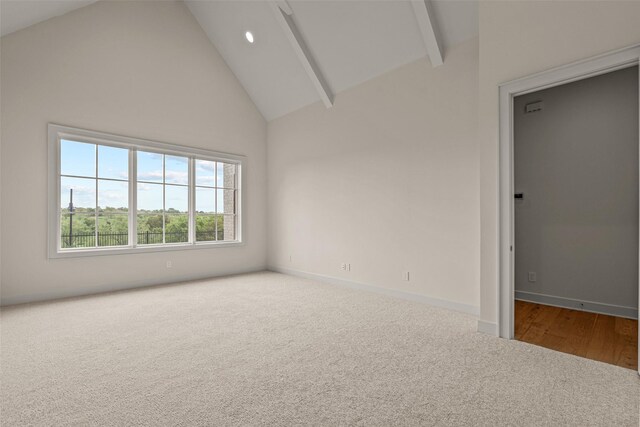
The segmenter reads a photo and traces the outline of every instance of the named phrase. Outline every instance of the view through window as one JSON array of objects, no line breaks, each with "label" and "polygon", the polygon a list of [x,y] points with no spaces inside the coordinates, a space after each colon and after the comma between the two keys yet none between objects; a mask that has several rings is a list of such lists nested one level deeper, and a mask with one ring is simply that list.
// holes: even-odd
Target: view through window
[{"label": "view through window", "polygon": [[58,178],[60,202],[59,219],[59,250],[109,248],[132,248],[237,241],[238,217],[238,163],[218,160],[187,152],[183,155],[142,148],[100,144],[68,138],[59,140],[59,173]]}]

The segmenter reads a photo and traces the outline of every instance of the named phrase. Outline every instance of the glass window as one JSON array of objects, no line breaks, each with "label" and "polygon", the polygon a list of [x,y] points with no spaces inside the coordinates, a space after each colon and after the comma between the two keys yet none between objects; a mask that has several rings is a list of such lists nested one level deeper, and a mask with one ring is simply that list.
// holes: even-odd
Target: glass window
[{"label": "glass window", "polygon": [[128,173],[129,165],[128,150],[119,148],[73,141],[63,139],[60,143],[60,168],[61,172],[59,180],[60,196],[60,248],[92,248],[106,246],[128,246],[129,200],[129,186]]},{"label": "glass window", "polygon": [[231,163],[209,161],[196,158],[195,162],[196,190],[195,194],[196,198],[196,241],[234,241],[236,234],[236,191],[236,165]]},{"label": "glass window", "polygon": [[[58,198],[55,223],[56,243],[53,254],[73,253],[122,249],[151,248],[168,245],[181,247],[198,243],[239,242],[238,189],[240,161],[216,159],[216,152],[210,158],[181,147],[164,152],[159,146],[168,145],[143,141],[132,145],[130,138],[107,136],[97,133],[85,139],[88,130],[76,138],[69,137],[69,128],[49,125],[65,135],[51,140],[57,151],[57,186]],[[114,138],[112,146],[109,137]]]}]

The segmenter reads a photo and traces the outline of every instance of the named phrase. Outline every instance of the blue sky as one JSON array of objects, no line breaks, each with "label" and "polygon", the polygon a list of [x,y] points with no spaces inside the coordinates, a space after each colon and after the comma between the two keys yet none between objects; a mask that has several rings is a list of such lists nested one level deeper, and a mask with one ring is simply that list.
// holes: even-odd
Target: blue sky
[{"label": "blue sky", "polygon": [[[74,175],[74,177],[61,176],[61,207],[66,208],[69,202],[69,189],[74,188],[74,206],[95,208],[96,184],[95,177],[113,179],[122,181],[114,181],[98,180],[98,207],[128,207],[128,150],[119,148],[62,140],[61,145],[61,175]],[[138,151],[138,209],[143,210],[151,210],[162,209],[163,154]],[[174,185],[165,185],[165,201],[166,209],[172,208],[186,212],[188,208],[188,158],[166,155],[164,172],[166,184],[181,184],[186,186]],[[196,160],[196,186],[215,186],[217,172],[218,182],[222,183],[223,175],[222,163],[216,170],[216,162]],[[216,190],[212,188],[196,188],[196,210],[211,213],[215,212],[215,200],[218,199],[218,211],[223,212],[223,190]],[[96,169],[96,148],[98,152],[98,164]]]}]

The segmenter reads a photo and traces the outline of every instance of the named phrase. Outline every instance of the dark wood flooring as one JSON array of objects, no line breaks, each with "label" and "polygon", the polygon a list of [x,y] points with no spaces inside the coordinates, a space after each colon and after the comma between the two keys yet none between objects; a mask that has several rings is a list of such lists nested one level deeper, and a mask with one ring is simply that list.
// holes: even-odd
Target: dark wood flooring
[{"label": "dark wood flooring", "polygon": [[521,301],[515,301],[515,339],[555,350],[636,370],[638,369],[638,321],[629,319],[549,306]]}]

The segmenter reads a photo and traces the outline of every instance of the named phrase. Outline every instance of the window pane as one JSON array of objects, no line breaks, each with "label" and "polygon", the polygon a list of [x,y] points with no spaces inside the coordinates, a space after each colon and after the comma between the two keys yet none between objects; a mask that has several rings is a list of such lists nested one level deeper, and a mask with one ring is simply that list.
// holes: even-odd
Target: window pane
[{"label": "window pane", "polygon": [[233,164],[223,163],[219,162],[218,165],[217,175],[218,179],[217,183],[217,187],[231,188],[235,188],[235,176],[236,166]]},{"label": "window pane", "polygon": [[222,231],[219,230],[218,236],[222,238],[218,240],[231,241],[236,240],[236,215],[224,215],[223,218]]},{"label": "window pane", "polygon": [[96,177],[96,148],[95,144],[89,144],[65,140],[61,140],[60,167],[61,175],[69,175],[89,177]]},{"label": "window pane", "polygon": [[165,157],[165,182],[172,184],[179,184],[188,185],[188,158],[184,157],[179,157],[167,155]]},{"label": "window pane", "polygon": [[137,203],[138,213],[148,213],[146,214],[155,213],[162,214],[163,210],[163,185],[161,184],[139,183],[137,187]]},{"label": "window pane", "polygon": [[217,189],[217,213],[235,214],[235,190]]},{"label": "window pane", "polygon": [[96,202],[95,196],[96,186],[96,179],[75,178],[61,177],[60,198],[61,196],[60,205],[62,209],[68,209],[71,202],[71,190],[73,190],[73,206],[76,213],[92,214],[95,212]]},{"label": "window pane", "polygon": [[215,187],[215,162],[211,161],[199,160],[195,160],[195,166],[196,186],[202,186]]},{"label": "window pane", "polygon": [[101,214],[105,214],[128,213],[128,182],[123,182],[103,180],[98,180],[98,208]]},{"label": "window pane", "polygon": [[212,189],[202,188],[196,188],[196,212],[198,213],[213,214],[215,211],[215,200],[216,190]]},{"label": "window pane", "polygon": [[141,214],[137,215],[137,245],[156,244],[163,244],[163,216],[160,212],[159,214]]},{"label": "window pane", "polygon": [[188,187],[167,185],[165,187],[165,211],[168,213],[188,213]]},{"label": "window pane", "polygon": [[223,187],[224,179],[224,163],[218,162],[216,164],[216,187]]},{"label": "window pane", "polygon": [[63,211],[61,215],[61,248],[70,248],[95,247],[95,215],[81,214],[77,214],[70,215],[68,211]]},{"label": "window pane", "polygon": [[163,183],[163,155],[161,154],[146,152],[142,151],[138,151],[137,156],[137,171],[138,181],[156,182]]},{"label": "window pane", "polygon": [[98,246],[124,246],[128,245],[128,215],[124,214],[111,214],[107,215],[100,215],[98,218]]},{"label": "window pane", "polygon": [[188,215],[184,214],[167,214],[165,217],[165,243],[177,243],[188,242]]},{"label": "window pane", "polygon": [[217,215],[196,215],[196,241],[216,241],[216,221],[221,225],[222,217]]},{"label": "window pane", "polygon": [[105,178],[127,180],[128,178],[128,162],[129,150],[120,148],[98,145],[98,178]]},{"label": "window pane", "polygon": [[237,239],[239,180],[240,166],[233,157],[212,153],[208,155],[203,151],[173,148],[167,145],[140,142],[125,143],[123,139],[111,139],[103,134],[87,132],[77,136],[71,128],[58,133],[58,157],[50,160],[59,172],[58,181],[59,199],[58,212],[60,233],[56,236],[55,227],[49,229],[48,239],[60,241],[62,248],[97,248],[188,243],[191,238],[201,242],[212,242]]}]

